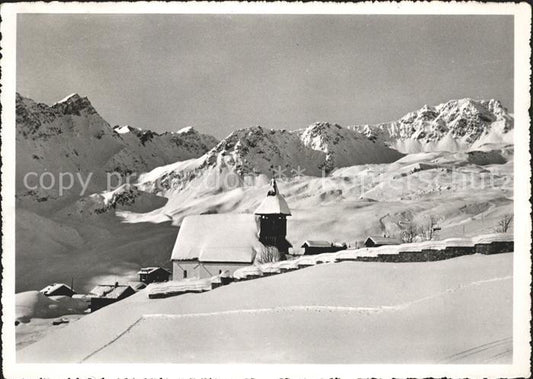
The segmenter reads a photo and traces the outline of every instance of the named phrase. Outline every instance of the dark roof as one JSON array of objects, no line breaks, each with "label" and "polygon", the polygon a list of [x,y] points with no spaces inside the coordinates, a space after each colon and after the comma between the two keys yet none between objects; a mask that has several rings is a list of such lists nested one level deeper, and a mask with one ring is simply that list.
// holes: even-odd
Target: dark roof
[{"label": "dark roof", "polygon": [[318,240],[306,240],[302,246],[303,247],[322,247],[320,248],[331,247],[332,245],[332,243],[328,241]]},{"label": "dark roof", "polygon": [[138,291],[142,289],[146,288],[147,285],[145,283],[139,282],[129,282],[128,285],[133,289],[136,291]]},{"label": "dark roof", "polygon": [[44,288],[40,290],[40,292],[46,295],[49,295],[53,293],[62,288],[65,288],[74,293],[75,293],[70,286],[67,285],[62,283],[54,283],[50,285],[49,285]]},{"label": "dark roof", "polygon": [[144,267],[146,268],[141,268],[138,274],[150,274],[156,271],[161,270],[162,270],[168,273],[169,274],[171,274],[172,273],[168,270],[164,268],[160,267]]},{"label": "dark roof", "polygon": [[365,245],[370,238],[376,245],[395,245],[402,244],[402,241],[398,239],[379,236],[369,236],[365,241]]},{"label": "dark roof", "polygon": [[127,285],[96,285],[90,292],[100,298],[105,298],[116,299],[123,295],[123,294],[129,290],[135,293],[135,291],[131,286]]}]

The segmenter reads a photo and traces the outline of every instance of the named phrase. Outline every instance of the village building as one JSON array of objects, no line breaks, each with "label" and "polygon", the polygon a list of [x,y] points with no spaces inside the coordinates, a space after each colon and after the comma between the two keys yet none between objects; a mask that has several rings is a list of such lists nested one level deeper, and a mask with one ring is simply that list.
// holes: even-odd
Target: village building
[{"label": "village building", "polygon": [[168,281],[170,276],[171,276],[171,272],[161,267],[146,267],[141,269],[138,273],[139,277],[139,281],[142,283],[148,284],[156,282],[164,282]]},{"label": "village building", "polygon": [[136,292],[130,285],[119,285],[117,281],[114,285],[98,285],[90,291],[91,301],[90,308],[92,312],[110,304],[126,298],[132,295]]},{"label": "village building", "polygon": [[402,244],[402,241],[398,239],[385,237],[377,236],[370,236],[365,240],[364,245],[366,247],[377,247],[389,245],[397,245]]},{"label": "village building", "polygon": [[49,285],[39,291],[46,296],[66,296],[71,297],[77,293],[69,286],[65,284],[61,283],[55,283],[50,285]]},{"label": "village building", "polygon": [[147,287],[147,284],[146,284],[142,282],[128,282],[127,284],[136,292],[137,292]]},{"label": "village building", "polygon": [[171,259],[173,263],[173,280],[181,280],[191,278],[205,278],[215,276],[227,271],[232,274],[238,269],[258,262],[267,255],[274,254],[273,260],[282,259],[292,246],[286,239],[287,224],[286,217],[292,215],[284,198],[278,191],[276,181],[272,180],[271,187],[266,197],[253,214],[212,214],[188,216],[183,221],[173,249]]},{"label": "village building", "polygon": [[331,252],[336,252],[340,250],[343,250],[347,248],[346,244],[334,243],[328,241],[312,240],[306,240],[301,247],[304,248],[304,255],[312,255]]}]

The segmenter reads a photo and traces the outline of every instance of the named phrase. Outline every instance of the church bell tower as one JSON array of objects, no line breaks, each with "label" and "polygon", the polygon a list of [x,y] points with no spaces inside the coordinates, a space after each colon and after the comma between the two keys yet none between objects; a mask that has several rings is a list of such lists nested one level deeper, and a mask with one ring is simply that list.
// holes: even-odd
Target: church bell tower
[{"label": "church bell tower", "polygon": [[266,197],[254,213],[259,217],[260,232],[259,233],[259,240],[263,245],[276,247],[282,253],[287,254],[289,247],[293,246],[286,240],[287,224],[286,216],[292,216],[286,201],[279,193],[275,179],[272,179],[270,188]]}]

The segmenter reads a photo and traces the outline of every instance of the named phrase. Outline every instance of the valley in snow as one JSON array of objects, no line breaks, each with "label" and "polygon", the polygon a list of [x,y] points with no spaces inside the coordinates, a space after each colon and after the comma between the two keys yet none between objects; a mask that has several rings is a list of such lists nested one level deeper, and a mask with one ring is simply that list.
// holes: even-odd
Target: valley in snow
[{"label": "valley in snow", "polygon": [[[272,277],[225,286],[203,294],[189,294],[167,299],[149,300],[146,290],[85,316],[85,296],[48,298],[36,291],[54,282],[73,284],[76,291],[83,294],[99,284],[126,283],[137,280],[139,267],[154,266],[170,267],[171,252],[184,216],[211,213],[253,213],[265,197],[271,176],[277,178],[279,190],[290,206],[292,216],[288,218],[287,237],[299,254],[304,240],[326,240],[358,247],[369,234],[401,237],[412,225],[421,230],[437,226],[432,238],[467,237],[494,232],[502,218],[513,214],[514,149],[512,142],[513,120],[499,102],[462,99],[413,112],[396,122],[370,126],[344,127],[324,121],[296,130],[270,130],[258,126],[235,131],[220,141],[187,127],[161,134],[130,126],[110,126],[84,97],[74,94],[51,106],[17,95],[16,299],[17,307],[17,360],[21,362],[149,362],[215,363],[219,362],[292,363],[436,363],[509,363],[512,357],[512,253],[495,256],[469,256],[438,262],[396,264],[355,262],[326,264]],[[57,179],[64,172],[72,172],[77,180],[67,189],[37,187],[37,180],[44,172]],[[71,322],[52,326],[51,320],[58,316]],[[25,175],[31,171],[35,176],[25,183]],[[157,337],[158,345],[144,343]]]},{"label": "valley in snow", "polygon": [[[424,108],[406,116],[387,129],[387,138],[377,132],[385,126],[361,127],[359,131],[323,122],[292,131],[254,127],[235,131],[220,142],[191,128],[176,127],[177,132],[160,134],[128,126],[112,127],[101,118],[86,98],[75,94],[49,107],[17,95],[17,157],[16,292],[37,290],[53,282],[74,283],[75,289],[83,293],[98,283],[135,280],[138,267],[150,265],[168,266],[171,252],[181,222],[186,215],[210,213],[253,212],[267,193],[269,177],[277,176],[280,191],[289,203],[293,216],[288,218],[288,239],[297,250],[306,239],[323,239],[356,245],[370,234],[398,236],[409,222],[423,225],[431,219],[436,220],[440,229],[435,238],[470,236],[493,232],[502,216],[513,213],[513,175],[512,116],[496,101],[455,100],[433,108]],[[76,185],[60,197],[57,189],[29,191],[23,186],[23,175],[29,171],[55,173],[73,171],[85,177],[93,171],[94,177],[83,196]],[[420,152],[428,149],[396,149],[399,143],[423,144],[445,140],[457,136],[462,142],[453,148],[441,149],[435,144],[430,152]],[[109,173],[137,173],[131,184],[106,190],[105,177]],[[411,128],[427,132],[410,133]]]}]

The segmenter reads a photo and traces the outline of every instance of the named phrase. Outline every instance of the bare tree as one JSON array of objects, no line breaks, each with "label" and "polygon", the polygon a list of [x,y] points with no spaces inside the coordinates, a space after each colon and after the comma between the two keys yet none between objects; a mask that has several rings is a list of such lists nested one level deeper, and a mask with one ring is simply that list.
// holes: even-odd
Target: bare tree
[{"label": "bare tree", "polygon": [[435,238],[440,228],[437,224],[443,219],[431,214],[426,221],[415,222],[413,219],[405,221],[401,221],[397,224],[400,228],[399,237],[404,243],[409,243],[414,242],[418,240],[431,240]]},{"label": "bare tree", "polygon": [[495,228],[495,232],[500,233],[507,233],[511,225],[513,219],[513,215],[509,214],[505,214],[498,220],[497,225]]},{"label": "bare tree", "polygon": [[277,262],[285,259],[285,255],[279,251],[276,247],[272,246],[265,246],[260,253],[256,256],[255,261],[256,264],[261,264],[273,262]]},{"label": "bare tree", "polygon": [[400,237],[403,242],[408,243],[414,242],[415,238],[420,234],[420,226],[413,222],[414,221],[410,221],[402,224],[403,225],[403,229],[400,233]]},{"label": "bare tree", "polygon": [[423,234],[426,240],[433,240],[436,236],[436,232],[440,230],[441,229],[437,225],[439,221],[438,217],[434,215],[430,215],[428,220],[424,225],[423,230]]}]

